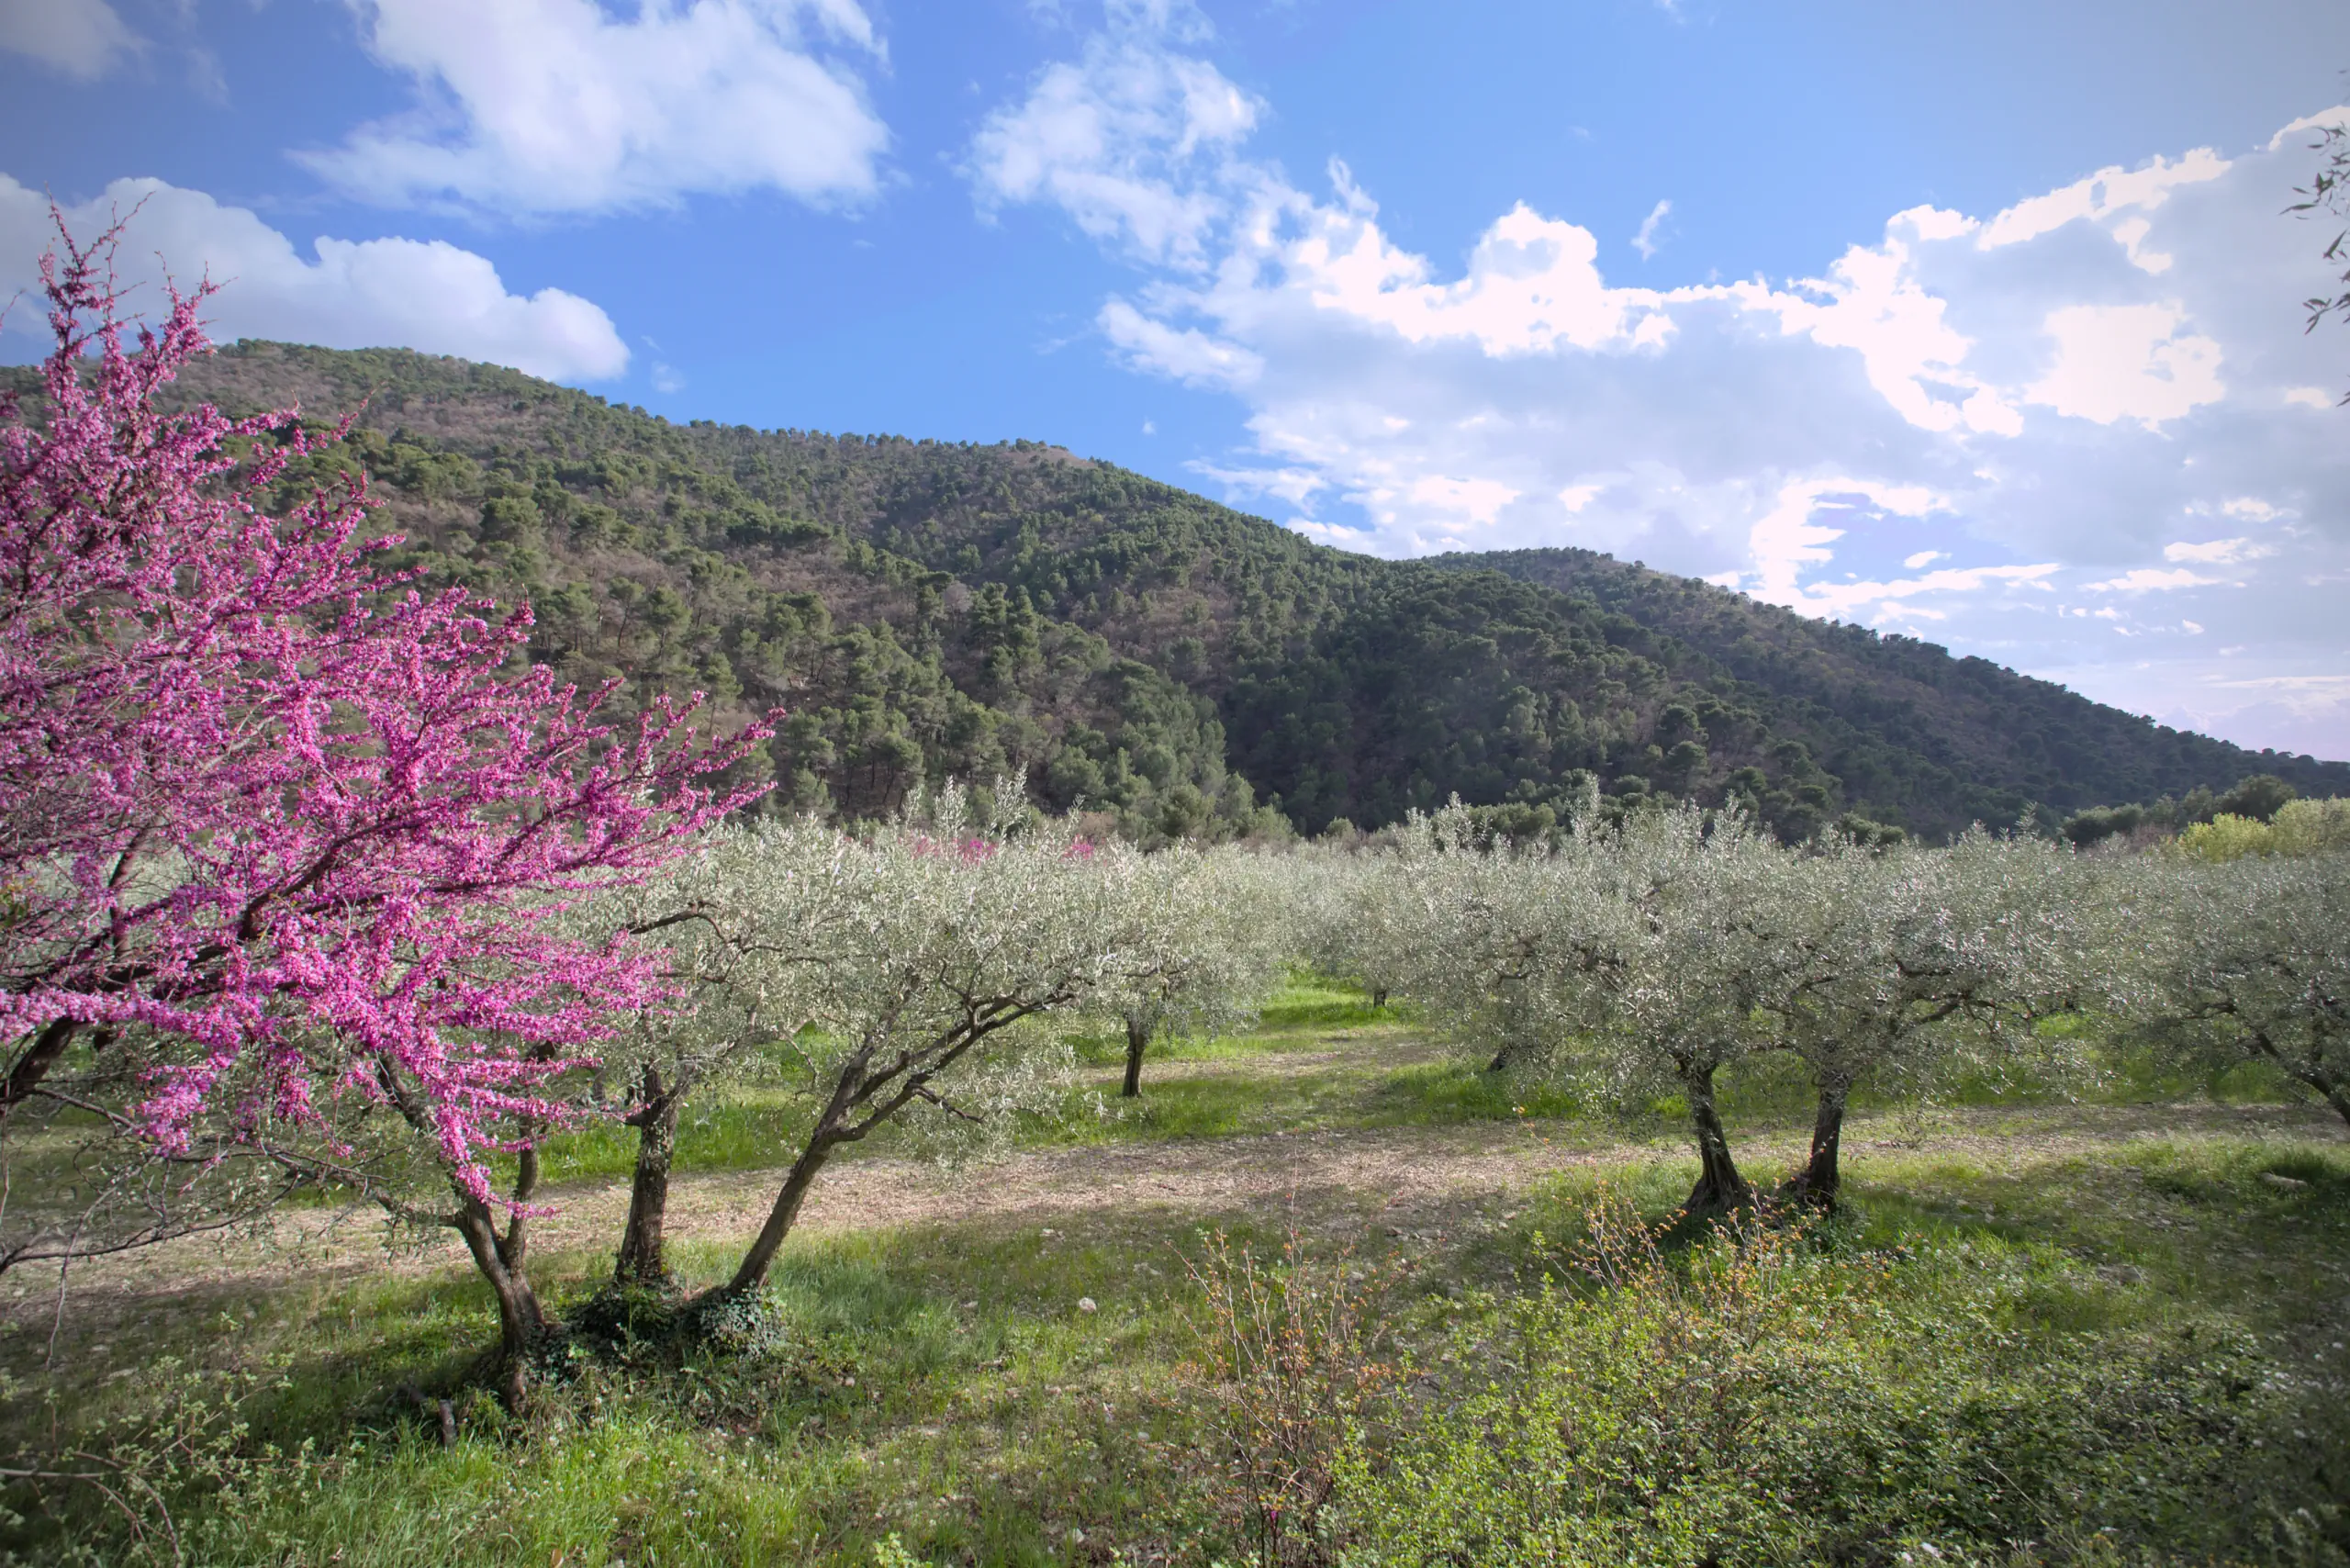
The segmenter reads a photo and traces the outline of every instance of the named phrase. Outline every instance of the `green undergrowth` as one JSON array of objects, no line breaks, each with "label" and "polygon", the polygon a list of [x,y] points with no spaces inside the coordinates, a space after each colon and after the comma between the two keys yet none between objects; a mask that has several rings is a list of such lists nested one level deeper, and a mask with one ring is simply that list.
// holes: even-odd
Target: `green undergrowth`
[{"label": "green undergrowth", "polygon": [[[489,1393],[490,1299],[469,1271],[379,1272],[186,1283],[164,1295],[78,1295],[59,1314],[25,1282],[0,1339],[0,1430],[16,1454],[64,1454],[104,1482],[20,1483],[0,1495],[0,1562],[311,1564],[745,1564],[1374,1562],[1845,1563],[2343,1564],[2350,1287],[2350,1145],[2300,1112],[2140,1101],[2071,1107],[2031,1092],[1941,1110],[1858,1105],[1846,1138],[1846,1207],[1740,1260],[1703,1221],[1661,1230],[1652,1260],[1599,1291],[1587,1271],[1597,1215],[1670,1217],[1694,1174],[1669,1121],[1606,1121],[1429,1044],[1410,1014],[1301,975],[1245,1035],[1155,1047],[1140,1101],[1027,1128],[1031,1145],[1514,1122],[1571,1165],[1561,1175],[1392,1204],[1382,1192],[1161,1207],[795,1237],[761,1302],[708,1333],[681,1333],[677,1297],[610,1295],[603,1256],[539,1254],[532,1275],[570,1331],[543,1358],[532,1409],[510,1417]],[[1272,1424],[1248,1416],[1248,1378],[1216,1372],[1217,1247],[1310,1305],[1338,1290],[1360,1320],[1352,1346],[1259,1336]],[[1751,1175],[1801,1148],[1809,1099],[1767,1062],[1725,1074],[1723,1103]],[[687,1171],[777,1164],[797,1113],[767,1089],[743,1092],[680,1137]],[[1268,1540],[1259,1473],[1321,1478],[1326,1493]],[[624,1170],[627,1145],[574,1134],[563,1178]],[[722,1281],[735,1258],[717,1244],[677,1249],[686,1291]],[[1092,1091],[1114,1090],[1122,1041],[1080,1040]]]},{"label": "green undergrowth", "polygon": [[[530,1417],[507,1417],[478,1381],[491,1317],[484,1293],[458,1273],[184,1296],[175,1309],[65,1324],[53,1373],[38,1372],[45,1336],[20,1327],[4,1342],[16,1430],[50,1430],[95,1453],[133,1450],[175,1422],[213,1434],[150,1466],[194,1562],[230,1563],[876,1563],[892,1538],[919,1563],[1238,1562],[1254,1550],[1214,1400],[1191,1374],[1209,1314],[1187,1264],[1207,1255],[1211,1224],[1254,1258],[1278,1260],[1292,1226],[1306,1258],[1385,1282],[1372,1304],[1382,1355],[1410,1372],[1395,1402],[1334,1439],[1327,1541],[1352,1562],[1745,1562],[1949,1561],[2334,1562],[2345,1484],[2341,1302],[2350,1260],[2350,1149],[2308,1139],[2176,1135],[2080,1152],[2015,1145],[1856,1157],[1846,1211],[1783,1246],[1781,1294],[1688,1317],[1652,1290],[1599,1310],[1581,1265],[1606,1202],[1666,1216],[1691,1178],[1686,1161],[1635,1157],[1462,1203],[1414,1226],[1382,1226],[1356,1213],[1090,1215],[1046,1226],[947,1226],[796,1240],[747,1328],[712,1340],[677,1338],[666,1303],[592,1315],[601,1260],[548,1257],[538,1271],[557,1307],[592,1327],[553,1351]],[[10,1495],[23,1520],[0,1535],[17,1562],[136,1562],[121,1519],[73,1486]],[[1691,1226],[1663,1235],[1659,1267],[1684,1283],[1718,1241]],[[242,1368],[239,1433],[190,1417]],[[689,1249],[680,1260],[691,1284],[720,1279],[730,1255]],[[432,1402],[450,1398],[458,1439],[440,1447]]]},{"label": "green undergrowth", "polygon": [[2350,1432],[2339,1398],[2350,1361],[2335,1350],[2303,1363],[2239,1320],[2124,1286],[2056,1249],[1986,1235],[1927,1237],[1866,1219],[1801,1232],[1761,1221],[1701,1238],[1653,1238],[1599,1194],[1584,1209],[1592,1237],[1528,1289],[1470,1296],[1448,1326],[1441,1353],[1405,1364],[1421,1385],[1346,1428],[1333,1462],[1333,1494],[1315,1521],[1324,1550],[1351,1563],[1639,1564],[1908,1562],[2331,1562],[2349,1540]]},{"label": "green undergrowth", "polygon": [[[1563,1088],[1492,1072],[1434,1036],[1407,1005],[1378,1006],[1350,983],[1297,970],[1264,1004],[1253,1027],[1226,1034],[1155,1040],[1147,1053],[1140,1096],[1123,1098],[1124,1035],[1095,1023],[1069,1036],[1081,1075],[1058,1116],[1024,1118],[1015,1141],[1031,1148],[1522,1121],[1560,1124],[1597,1112]],[[2209,1078],[2190,1078],[2115,1045],[2094,1078],[2047,1081],[2025,1074],[1953,1085],[1940,1102],[1953,1108],[2060,1107],[2076,1103],[2157,1105],[2192,1097],[2227,1104],[2285,1103],[2288,1086],[2255,1063]],[[683,1173],[781,1168],[795,1155],[811,1109],[807,1097],[770,1075],[716,1090],[691,1104],[680,1123],[675,1169]],[[1813,1109],[1809,1082],[1793,1059],[1767,1056],[1735,1063],[1720,1076],[1720,1104],[1733,1126],[1755,1132],[1807,1128]],[[599,1124],[555,1136],[543,1148],[543,1179],[551,1183],[625,1178],[634,1160],[635,1133],[623,1126]],[[1907,1102],[1863,1085],[1852,1099],[1858,1114],[1899,1111]],[[903,1151],[888,1128],[841,1158],[885,1158]],[[1629,1126],[1676,1128],[1680,1104],[1667,1098]],[[2059,1017],[2045,1026],[2060,1033],[2094,1028],[2085,1020]]]}]

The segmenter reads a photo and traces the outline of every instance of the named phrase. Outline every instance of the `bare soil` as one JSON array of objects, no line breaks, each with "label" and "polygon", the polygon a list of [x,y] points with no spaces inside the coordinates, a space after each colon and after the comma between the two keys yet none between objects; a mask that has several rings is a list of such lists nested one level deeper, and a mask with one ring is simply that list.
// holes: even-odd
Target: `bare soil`
[{"label": "bare soil", "polygon": [[[1163,1223],[1168,1217],[1291,1219],[1328,1233],[1428,1226],[1523,1189],[1537,1176],[1574,1167],[1619,1165],[1682,1151],[1669,1133],[1649,1140],[1566,1131],[1551,1124],[1483,1125],[1302,1133],[1026,1152],[959,1173],[895,1158],[843,1160],[825,1171],[801,1215],[800,1230],[815,1235],[952,1224],[994,1230],[1055,1223]],[[1865,1182],[1872,1156],[1956,1160],[1992,1170],[2046,1165],[2132,1142],[2193,1133],[2344,1139],[2341,1120],[2316,1108],[2161,1105],[1948,1111],[1859,1118],[1846,1136],[1847,1178]],[[285,1211],[260,1234],[191,1239],[78,1265],[73,1275],[73,1311],[106,1315],[176,1294],[327,1281],[391,1269],[420,1274],[464,1268],[456,1244],[386,1251],[384,1227],[373,1210]],[[780,1171],[681,1174],[673,1184],[668,1226],[673,1243],[745,1241],[764,1217]],[[538,1253],[599,1253],[614,1244],[626,1209],[625,1181],[555,1188],[547,1198],[557,1211],[533,1223]],[[1793,1167],[1803,1153],[1799,1129],[1741,1137],[1740,1162],[1759,1180]],[[11,1281],[0,1314],[47,1318],[56,1310],[55,1281]]]}]

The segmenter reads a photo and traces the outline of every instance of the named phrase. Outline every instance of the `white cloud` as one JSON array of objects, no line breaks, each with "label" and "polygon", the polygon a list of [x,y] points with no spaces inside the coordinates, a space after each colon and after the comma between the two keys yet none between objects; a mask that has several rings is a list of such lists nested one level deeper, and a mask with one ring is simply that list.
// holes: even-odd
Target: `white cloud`
[{"label": "white cloud", "polygon": [[[2138,637],[2129,669],[2165,663],[2147,640],[2195,618],[2244,677],[2342,648],[2329,585],[2350,576],[2350,445],[2307,393],[2342,379],[2341,337],[2302,334],[2293,308],[2328,277],[2309,228],[2278,216],[2279,193],[2306,181],[2315,161],[2296,141],[2228,159],[2205,149],[2109,169],[1986,217],[1927,207],[1898,213],[1809,278],[1647,290],[1609,282],[1589,228],[1521,202],[1494,216],[1457,268],[1404,247],[1342,164],[1310,190],[1251,153],[1237,118],[1211,145],[1163,113],[1160,140],[1122,143],[1117,165],[1147,170],[1153,209],[1188,215],[1154,243],[1127,217],[1096,218],[1046,180],[979,186],[983,201],[1058,204],[1145,274],[1100,313],[1099,330],[1125,364],[1238,400],[1248,447],[1202,470],[1235,496],[1280,501],[1318,537],[1392,555],[1450,547],[1577,543],[1739,587],[1808,612],[1888,625],[1936,623],[1938,639],[2120,700],[2143,694],[2099,622]],[[1156,54],[1155,81],[1222,82],[1200,50],[1131,25],[1085,45],[1068,72]],[[2173,610],[2164,626],[2137,625],[2114,604],[2157,592]],[[2180,518],[2211,518],[2229,541],[2177,541]]]},{"label": "white cloud", "polygon": [[2141,566],[2109,579],[2085,584],[2086,591],[2135,593],[2173,590],[2213,585],[2225,579],[2205,576],[2184,567],[2168,569]]},{"label": "white cloud", "polygon": [[2050,312],[2044,329],[2056,346],[2055,360],[2046,375],[2026,391],[2029,401],[2103,424],[2131,418],[2151,426],[2177,418],[2225,395],[2218,375],[2221,356],[2220,345],[2208,336],[2179,334],[2185,310],[2176,303],[2113,306],[2074,305]]},{"label": "white cloud", "polygon": [[2232,565],[2274,554],[2274,547],[2241,537],[2199,543],[2177,542],[2166,544],[2163,551],[2164,558],[2173,562],[2187,562],[2211,565]]},{"label": "white cloud", "polygon": [[368,49],[383,64],[414,77],[426,108],[359,129],[340,148],[304,156],[311,167],[355,196],[391,205],[452,202],[507,215],[594,211],[673,203],[685,195],[773,188],[807,200],[854,200],[874,192],[888,135],[843,52],[871,57],[879,50],[868,17],[853,0],[645,0],[632,19],[616,17],[593,0],[356,0]]},{"label": "white cloud", "polygon": [[89,83],[102,78],[119,62],[137,52],[144,44],[106,0],[0,0],[0,49],[26,55],[73,79]]},{"label": "white cloud", "polygon": [[1489,479],[1424,476],[1412,481],[1406,492],[1413,504],[1481,526],[1488,526],[1494,522],[1501,510],[1518,498],[1519,492],[1502,483]]},{"label": "white cloud", "polygon": [[[117,259],[134,309],[161,310],[162,267],[185,288],[207,275],[222,286],[206,308],[214,335],[224,342],[246,335],[338,347],[399,346],[497,363],[561,380],[596,380],[620,375],[629,354],[606,312],[584,298],[550,287],[527,297],[509,293],[489,260],[444,242],[390,238],[354,242],[320,237],[309,260],[250,210],[219,205],[210,196],[147,178],[112,183],[102,196],[63,214],[77,239],[95,239],[118,213],[129,215]],[[35,286],[38,257],[53,241],[47,197],[0,174],[0,295]],[[38,315],[20,307],[6,321],[17,331],[39,331]]]},{"label": "white cloud", "polygon": [[[1229,494],[1241,497],[1268,497],[1281,499],[1294,507],[1305,509],[1328,484],[1319,473],[1302,467],[1273,469],[1241,467],[1223,467],[1196,461],[1187,465],[1203,478],[1223,485]],[[1349,535],[1360,536],[1361,530],[1344,530]]]},{"label": "white cloud", "polygon": [[1118,299],[1103,306],[1097,322],[1110,341],[1127,352],[1137,364],[1192,385],[1233,388],[1246,386],[1262,373],[1263,360],[1256,353],[1193,329],[1176,330]]},{"label": "white cloud", "polygon": [[2164,272],[2172,263],[2169,256],[2144,252],[2140,249],[2152,226],[2148,214],[2162,207],[2177,188],[2219,179],[2230,166],[2210,149],[2197,149],[2174,162],[2159,155],[2136,171],[2110,167],[2055,191],[2030,198],[2000,213],[1983,227],[1978,242],[1985,251],[2036,240],[2076,220],[2102,222],[2126,211],[2132,215],[2108,227],[2121,241],[2133,265],[2151,273]]},{"label": "white cloud", "polygon": [[1630,242],[1644,261],[1652,259],[1662,245],[1656,237],[1660,225],[1672,210],[1672,203],[1667,199],[1661,199],[1645,218]]},{"label": "white cloud", "polygon": [[1091,238],[1121,243],[1147,261],[1197,265],[1205,237],[1228,207],[1217,186],[1220,165],[1255,127],[1259,105],[1208,64],[1157,47],[1170,19],[1164,5],[1120,9],[1110,31],[1090,39],[1080,62],[1052,64],[1036,77],[1024,101],[990,115],[974,142],[970,173],[989,203],[1051,202],[1065,210]]}]

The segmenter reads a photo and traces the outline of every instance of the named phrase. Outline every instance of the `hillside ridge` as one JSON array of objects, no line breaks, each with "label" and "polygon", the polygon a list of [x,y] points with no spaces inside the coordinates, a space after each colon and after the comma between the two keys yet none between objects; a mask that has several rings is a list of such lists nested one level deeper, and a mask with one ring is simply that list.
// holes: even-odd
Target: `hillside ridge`
[{"label": "hillside ridge", "polygon": [[[533,605],[533,655],[585,686],[618,677],[622,705],[661,691],[706,690],[723,716],[786,708],[784,731],[748,767],[773,772],[777,808],[886,813],[921,779],[1025,772],[1042,804],[1106,812],[1137,836],[1321,831],[1338,819],[1372,828],[1458,794],[1521,831],[1552,823],[1595,781],[1617,802],[1655,792],[1742,800],[1791,838],[1850,816],[1938,838],[1976,821],[2002,823],[2277,774],[2306,793],[2350,793],[2350,765],[2243,747],[2158,725],[1998,666],[1900,635],[1807,619],[1709,585],[1569,547],[1393,562],[1340,552],[1178,487],[1044,442],[971,443],[671,421],[506,369],[397,350],[333,351],[247,341],[195,366],[174,391],[242,413],[297,402],[312,421],[355,415],[352,444],[385,502],[379,526],[407,536],[395,559],[424,578]],[[349,465],[347,453],[309,459],[278,487],[285,505]]]}]

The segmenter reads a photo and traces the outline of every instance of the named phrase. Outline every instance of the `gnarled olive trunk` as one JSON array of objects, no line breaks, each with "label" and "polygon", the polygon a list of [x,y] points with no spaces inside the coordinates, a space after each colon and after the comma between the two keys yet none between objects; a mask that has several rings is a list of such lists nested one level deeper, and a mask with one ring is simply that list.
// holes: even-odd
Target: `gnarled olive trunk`
[{"label": "gnarled olive trunk", "polygon": [[1717,1109],[1714,1082],[1714,1067],[1684,1066],[1681,1077],[1701,1162],[1701,1172],[1684,1206],[1690,1212],[1718,1211],[1748,1205],[1752,1202],[1752,1189],[1735,1166],[1727,1133]]},{"label": "gnarled olive trunk", "polygon": [[1122,1097],[1136,1097],[1139,1093],[1144,1055],[1150,1038],[1150,1031],[1147,1025],[1129,1019],[1125,1021],[1126,1043],[1126,1056]]},{"label": "gnarled olive trunk", "polygon": [[683,1085],[665,1089],[658,1069],[648,1065],[643,1077],[641,1108],[627,1119],[639,1132],[629,1210],[613,1274],[618,1284],[659,1287],[669,1282],[665,1247],[666,1205],[675,1152],[677,1125],[683,1094]]},{"label": "gnarled olive trunk", "polygon": [[1384,1010],[1387,1004],[1390,991],[1384,986],[1375,986],[1371,989],[1371,996],[1372,1006],[1376,1009]]},{"label": "gnarled olive trunk", "polygon": [[1834,1208],[1841,1185],[1840,1157],[1841,1129],[1852,1085],[1849,1078],[1822,1077],[1818,1083],[1818,1099],[1807,1163],[1786,1184],[1787,1195],[1824,1209]]}]

